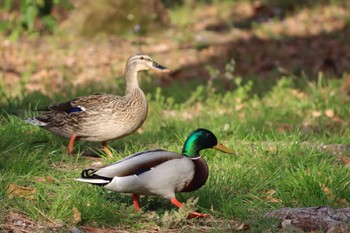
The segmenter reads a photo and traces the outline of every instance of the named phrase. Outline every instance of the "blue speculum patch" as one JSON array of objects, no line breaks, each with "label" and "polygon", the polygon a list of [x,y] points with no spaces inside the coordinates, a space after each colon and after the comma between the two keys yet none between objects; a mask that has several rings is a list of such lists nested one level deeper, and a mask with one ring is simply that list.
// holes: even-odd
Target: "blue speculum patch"
[{"label": "blue speculum patch", "polygon": [[71,113],[83,111],[80,107],[73,107],[65,112],[68,114],[70,114]]}]

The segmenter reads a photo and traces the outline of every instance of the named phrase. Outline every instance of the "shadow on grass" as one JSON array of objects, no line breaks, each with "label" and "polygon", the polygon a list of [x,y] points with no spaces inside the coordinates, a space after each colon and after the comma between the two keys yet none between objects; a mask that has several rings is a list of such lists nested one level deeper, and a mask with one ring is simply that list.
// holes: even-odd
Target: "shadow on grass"
[{"label": "shadow on grass", "polygon": [[[222,92],[228,91],[236,87],[231,83],[233,82],[221,77],[225,71],[225,67],[233,57],[235,60],[235,67],[234,76],[241,77],[245,80],[254,80],[254,86],[253,93],[263,95],[271,89],[271,88],[281,76],[292,76],[299,80],[303,78],[306,80],[316,80],[320,71],[328,77],[333,78],[339,78],[345,73],[350,73],[349,55],[350,51],[350,26],[348,22],[349,19],[344,19],[344,24],[340,29],[330,32],[325,31],[316,35],[296,36],[281,35],[271,31],[271,35],[266,32],[266,39],[262,39],[257,37],[252,36],[247,39],[232,39],[231,41],[223,43],[217,42],[196,49],[199,50],[200,62],[182,67],[171,74],[168,83],[174,80],[181,81],[184,87],[189,80],[194,79],[203,84],[211,77],[207,71],[206,67],[211,66],[221,71],[218,80],[224,88],[218,89]],[[294,14],[303,9],[308,8],[312,10],[318,7],[330,5],[328,1],[290,1],[263,1],[260,7],[258,5],[251,17],[237,22],[233,22],[234,27],[247,30],[252,28],[255,23],[258,27],[263,26],[265,22],[270,22],[276,18],[283,19],[285,15]],[[221,21],[215,25],[209,24],[204,29],[208,31],[214,31],[219,39],[220,35],[224,35],[233,28],[227,23]],[[349,7],[347,1],[338,1],[331,4]],[[276,8],[281,11],[280,15],[274,12]],[[303,34],[311,34],[308,31]],[[304,86],[302,81],[300,88]]]},{"label": "shadow on grass", "polygon": [[[336,1],[304,0],[289,0],[285,1],[271,0],[266,0],[264,1],[258,2],[254,4],[254,13],[250,17],[237,21],[233,21],[235,27],[248,30],[254,27],[254,24],[259,23],[266,22],[277,18],[281,20],[285,19],[289,15],[294,14],[303,9],[311,9],[316,8],[321,6],[338,5],[344,7],[348,7],[349,5],[347,1],[341,0]],[[214,24],[214,29],[216,28]],[[231,16],[234,17],[234,15]]]},{"label": "shadow on grass", "polygon": [[[318,72],[323,72],[331,77],[338,77],[345,73],[349,73],[350,69],[349,62],[350,44],[348,39],[350,34],[350,27],[348,26],[342,30],[333,32],[332,33],[306,37],[288,37],[281,39],[273,39],[265,40],[254,37],[247,40],[239,40],[221,44],[211,45],[212,49],[216,51],[216,53],[203,62],[183,67],[171,74],[172,79],[185,82],[193,77],[197,77],[203,81],[209,79],[209,75],[205,67],[209,65],[218,69],[223,73],[226,65],[233,57],[236,63],[234,76],[252,77],[256,77],[256,82],[266,83],[267,85],[263,92],[268,91],[270,86],[274,84],[273,80],[277,80],[281,76],[304,76],[312,80],[317,76]],[[227,80],[225,85],[228,86]]]}]

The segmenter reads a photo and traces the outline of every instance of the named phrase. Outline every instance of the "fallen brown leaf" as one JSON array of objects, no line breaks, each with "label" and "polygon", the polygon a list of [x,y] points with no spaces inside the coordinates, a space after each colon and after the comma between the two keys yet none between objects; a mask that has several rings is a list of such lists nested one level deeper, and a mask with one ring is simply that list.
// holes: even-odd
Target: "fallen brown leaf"
[{"label": "fallen brown leaf", "polygon": [[8,198],[11,199],[15,197],[23,197],[28,200],[32,200],[34,199],[34,195],[32,195],[36,192],[35,188],[30,188],[26,187],[18,186],[14,184],[9,184],[8,189]]},{"label": "fallen brown leaf", "polygon": [[336,123],[340,123],[345,124],[347,123],[339,117],[338,116],[334,116],[333,118],[332,116],[332,121]]},{"label": "fallen brown leaf", "polygon": [[320,111],[313,111],[312,114],[313,117],[316,118],[320,117],[322,114]]},{"label": "fallen brown leaf", "polygon": [[128,232],[126,231],[119,230],[112,228],[98,227],[88,226],[84,226],[80,228],[85,232],[92,233],[109,233],[124,232]]},{"label": "fallen brown leaf", "polygon": [[331,196],[332,192],[325,184],[321,183],[320,182],[320,186],[324,193],[326,194],[327,198],[329,198]]},{"label": "fallen brown leaf", "polygon": [[239,111],[245,108],[246,107],[246,103],[241,103],[243,104],[237,104],[235,108],[236,111]]},{"label": "fallen brown leaf", "polygon": [[339,199],[341,198],[338,198],[335,203],[335,206],[342,208],[346,208],[349,207],[349,203],[345,198]]},{"label": "fallen brown leaf", "polygon": [[73,214],[74,219],[73,220],[73,224],[76,224],[80,222],[81,220],[81,212],[75,207],[73,208],[74,216]]},{"label": "fallen brown leaf", "polygon": [[325,111],[325,115],[329,118],[333,118],[335,115],[334,110],[332,109],[328,109]]},{"label": "fallen brown leaf", "polygon": [[334,205],[337,207],[339,207],[344,208],[349,206],[349,204],[347,200],[343,198],[339,198],[336,194],[332,192],[332,190],[325,185],[326,184],[320,183],[320,186],[323,191],[325,194],[328,200],[333,201],[333,200],[335,201]]},{"label": "fallen brown leaf", "polygon": [[141,128],[140,127],[137,131],[138,134],[143,134],[144,132],[145,131]]},{"label": "fallen brown leaf", "polygon": [[278,152],[278,148],[275,146],[269,146],[268,148],[268,152],[273,153],[277,153]]},{"label": "fallen brown leaf", "polygon": [[334,196],[332,192],[325,184],[321,183],[319,184],[322,190],[325,194],[328,200],[333,200],[334,198]]},{"label": "fallen brown leaf", "polygon": [[265,193],[268,195],[265,198],[266,201],[273,203],[281,203],[282,201],[282,200],[275,197],[273,197],[273,194],[277,193],[276,192],[276,190],[270,189],[271,190],[267,190]]},{"label": "fallen brown leaf", "polygon": [[37,177],[33,180],[35,180],[35,182],[42,183],[51,183],[55,181],[53,177],[49,176],[44,176],[46,177]]},{"label": "fallen brown leaf", "polygon": [[346,165],[349,165],[350,163],[350,158],[345,156],[341,156],[337,157]]},{"label": "fallen brown leaf", "polygon": [[306,94],[304,92],[300,92],[300,91],[296,89],[292,89],[291,92],[292,95],[298,97],[300,99],[301,99],[305,98]]},{"label": "fallen brown leaf", "polygon": [[287,123],[272,122],[268,122],[266,123],[272,127],[277,128],[275,129],[279,132],[284,132],[292,129],[292,125],[291,125]]}]

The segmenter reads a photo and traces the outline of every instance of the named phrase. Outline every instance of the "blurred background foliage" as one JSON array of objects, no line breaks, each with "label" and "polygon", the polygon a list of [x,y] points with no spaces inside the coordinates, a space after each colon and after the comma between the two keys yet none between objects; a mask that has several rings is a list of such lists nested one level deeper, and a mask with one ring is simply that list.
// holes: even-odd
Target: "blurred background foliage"
[{"label": "blurred background foliage", "polygon": [[[0,32],[5,35],[9,36],[13,39],[17,39],[23,35],[42,35],[54,33],[57,29],[62,28],[66,29],[70,32],[77,33],[84,36],[94,36],[100,33],[111,34],[123,34],[138,33],[142,34],[160,29],[169,27],[174,22],[170,22],[169,9],[175,9],[185,5],[192,9],[199,5],[208,4],[217,4],[223,2],[241,2],[243,1],[197,0],[138,0],[134,1],[122,0],[111,1],[109,0],[99,0],[101,1],[87,0],[83,1],[77,0],[0,0]],[[281,0],[263,0],[259,1],[245,0],[243,2],[259,5],[259,11],[266,11],[266,8],[272,9],[274,16],[280,17],[287,12],[292,11],[301,7],[310,7],[322,4],[328,4],[349,5],[348,1],[344,0]]]},{"label": "blurred background foliage", "polygon": [[[286,75],[297,78],[317,79],[321,71],[328,77],[339,78],[350,71],[350,17],[348,13],[350,9],[350,1],[344,0],[161,0],[83,0],[0,0],[0,36],[3,40],[0,44],[0,88],[4,87],[6,95],[14,96],[25,92],[39,91],[45,94],[52,93],[52,88],[57,92],[77,89],[68,87],[72,82],[74,87],[84,85],[88,86],[95,82],[106,87],[115,82],[115,77],[121,74],[128,55],[138,52],[144,52],[152,55],[162,64],[170,66],[174,71],[165,79],[155,81],[158,86],[165,87],[178,82],[185,82],[190,89],[199,83],[189,84],[189,80],[197,79],[201,85],[204,79],[211,86],[220,85],[217,90],[232,90],[236,85],[233,80],[237,77],[243,77],[243,82],[253,79],[255,83],[264,83],[255,86],[260,93],[277,80]],[[235,69],[228,72],[226,67],[232,63]],[[345,82],[346,90],[350,84]]]},{"label": "blurred background foliage", "polygon": [[[254,27],[259,21],[266,20],[279,20],[294,11],[304,8],[315,8],[326,5],[339,5],[347,8],[350,4],[349,1],[343,0],[260,0],[222,0],[137,0],[133,1],[123,0],[101,0],[99,1],[89,0],[0,0],[0,33],[13,40],[16,40],[23,36],[37,37],[43,35],[53,34],[59,32],[89,37],[93,37],[101,35],[143,35],[163,29],[168,29],[172,26],[185,26],[199,19],[195,17],[198,6],[209,5],[222,5],[227,7],[226,9],[221,7],[217,13],[217,17],[222,19],[221,25],[216,25],[219,29],[224,30],[233,26],[240,27]],[[235,15],[228,13],[229,9],[236,3],[241,3],[243,2],[252,5],[254,9],[254,16],[250,20],[242,19],[242,21],[235,19]],[[231,17],[234,21],[227,21]],[[200,20],[206,21],[208,19],[204,18]],[[243,13],[247,10],[242,8]],[[201,44],[198,48],[202,48]]]},{"label": "blurred background foliage", "polygon": [[[62,27],[85,36],[93,36],[99,33],[118,34],[130,33],[130,29],[143,33],[147,30],[154,30],[170,25],[169,18],[163,2],[156,0],[143,0],[133,1],[121,0],[115,1],[103,0],[99,1],[89,0],[85,1],[69,0],[0,0],[1,13],[0,32],[7,36],[16,39],[23,35],[35,35],[52,34],[62,22],[67,21]],[[181,1],[163,1],[167,5],[172,5],[181,4]]]},{"label": "blurred background foliage", "polygon": [[73,9],[73,6],[71,2],[67,0],[2,0],[0,3],[1,14],[0,15],[1,19],[0,24],[0,31],[4,34],[16,40],[20,36],[25,35],[46,34],[53,33],[56,28],[57,23],[67,18],[68,11]]}]

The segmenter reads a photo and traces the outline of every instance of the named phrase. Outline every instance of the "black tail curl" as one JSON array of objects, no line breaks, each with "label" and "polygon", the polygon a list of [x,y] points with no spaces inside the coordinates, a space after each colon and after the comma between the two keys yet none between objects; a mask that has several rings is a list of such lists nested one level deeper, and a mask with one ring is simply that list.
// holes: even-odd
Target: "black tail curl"
[{"label": "black tail curl", "polygon": [[81,173],[81,177],[84,178],[95,178],[94,176],[95,174],[93,173],[97,170],[93,169],[89,168],[91,169],[84,169]]},{"label": "black tail curl", "polygon": [[[114,179],[110,177],[106,177],[95,174],[95,172],[98,170],[93,169],[89,168],[91,169],[84,169],[81,174],[82,179],[83,178],[90,179],[101,179],[109,181],[109,182],[113,180]],[[107,184],[97,184],[91,183],[94,185],[103,186]]]}]

